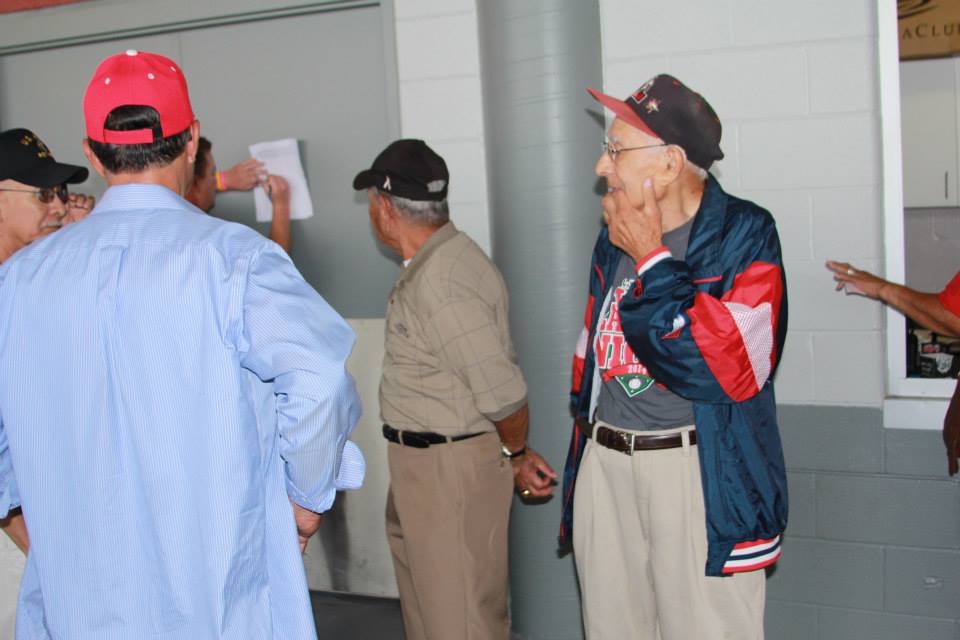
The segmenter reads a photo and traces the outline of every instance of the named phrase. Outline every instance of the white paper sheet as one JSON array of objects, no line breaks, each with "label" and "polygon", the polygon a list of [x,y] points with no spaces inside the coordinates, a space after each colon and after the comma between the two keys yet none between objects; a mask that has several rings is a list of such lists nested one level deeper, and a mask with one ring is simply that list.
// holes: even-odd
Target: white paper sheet
[{"label": "white paper sheet", "polygon": [[[264,163],[268,173],[283,177],[289,184],[290,193],[291,219],[305,219],[314,216],[311,198],[304,171],[300,159],[297,140],[292,138],[263,142],[250,145],[249,149],[252,157]],[[259,223],[272,220],[272,204],[263,188],[259,186],[254,189],[256,219]]]}]

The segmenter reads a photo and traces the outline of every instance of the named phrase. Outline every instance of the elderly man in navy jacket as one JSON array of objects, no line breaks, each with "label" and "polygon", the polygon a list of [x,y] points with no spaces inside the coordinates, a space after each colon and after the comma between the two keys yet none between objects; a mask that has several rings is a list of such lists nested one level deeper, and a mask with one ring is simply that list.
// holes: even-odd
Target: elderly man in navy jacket
[{"label": "elderly man in navy jacket", "polygon": [[779,240],[772,216],[761,207],[727,194],[707,171],[720,157],[721,122],[705,99],[668,75],[658,75],[623,101],[591,90],[593,96],[616,114],[595,170],[609,186],[602,202],[605,222],[594,251],[585,324],[574,362],[573,408],[576,419],[564,480],[565,511],[560,533],[562,545],[572,537],[583,599],[584,621],[588,637],[672,640],[762,639],[766,567],[778,560],[787,511],[785,470],[776,420],[772,377],[782,351],[786,329],[786,295]]}]

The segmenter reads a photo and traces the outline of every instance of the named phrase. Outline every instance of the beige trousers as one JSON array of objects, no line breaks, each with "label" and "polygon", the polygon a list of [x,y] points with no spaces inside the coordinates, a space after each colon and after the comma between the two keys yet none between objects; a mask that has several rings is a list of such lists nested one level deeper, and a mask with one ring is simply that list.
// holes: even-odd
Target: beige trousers
[{"label": "beige trousers", "polygon": [[765,571],[744,572],[728,577],[706,577],[704,573],[707,548],[704,508],[697,447],[689,444],[673,449],[635,452],[632,456],[603,447],[589,439],[584,452],[575,488],[573,540],[581,593],[584,624],[588,640],[762,640],[765,587]]},{"label": "beige trousers", "polygon": [[24,570],[26,558],[24,554],[5,533],[0,532],[0,640],[14,640],[15,619],[21,578]]},{"label": "beige trousers", "polygon": [[496,432],[461,441],[420,449],[388,443],[388,458],[391,482],[386,511],[386,528],[398,585],[407,640],[507,640],[510,634],[507,607],[508,576],[507,572],[508,526],[513,484],[512,465],[500,454],[500,442]]}]

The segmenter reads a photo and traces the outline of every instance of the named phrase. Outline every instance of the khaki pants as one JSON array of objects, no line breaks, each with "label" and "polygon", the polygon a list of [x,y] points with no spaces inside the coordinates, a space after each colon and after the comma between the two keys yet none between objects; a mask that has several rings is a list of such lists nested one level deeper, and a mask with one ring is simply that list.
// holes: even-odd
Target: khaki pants
[{"label": "khaki pants", "polygon": [[26,557],[23,553],[5,533],[0,532],[0,640],[14,640],[15,619],[21,579],[24,569]]},{"label": "khaki pants", "polygon": [[397,579],[407,640],[505,640],[509,638],[509,622],[507,610],[507,534],[514,476],[510,463],[501,456],[499,438],[495,432],[462,441],[420,449],[388,443],[388,457],[391,481],[386,510],[386,529]]},{"label": "khaki pants", "polygon": [[667,450],[637,451],[631,456],[604,447],[588,440],[577,478],[574,506],[574,547],[581,590],[584,624],[589,640],[762,640],[765,591],[765,571],[740,573],[729,577],[706,577],[704,573],[707,547],[704,508],[697,449],[694,444]]}]

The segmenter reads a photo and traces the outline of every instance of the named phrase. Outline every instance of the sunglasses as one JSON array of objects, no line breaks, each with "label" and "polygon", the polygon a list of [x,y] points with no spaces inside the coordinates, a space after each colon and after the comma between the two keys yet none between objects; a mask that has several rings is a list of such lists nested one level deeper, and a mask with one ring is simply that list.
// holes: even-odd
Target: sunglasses
[{"label": "sunglasses", "polygon": [[34,190],[18,189],[6,189],[0,188],[0,191],[28,193],[34,193],[41,203],[47,204],[53,202],[55,197],[65,204],[69,201],[69,191],[66,183],[52,187],[46,187]]}]

